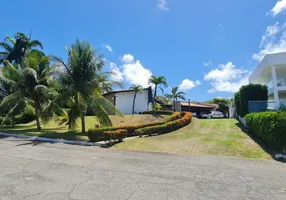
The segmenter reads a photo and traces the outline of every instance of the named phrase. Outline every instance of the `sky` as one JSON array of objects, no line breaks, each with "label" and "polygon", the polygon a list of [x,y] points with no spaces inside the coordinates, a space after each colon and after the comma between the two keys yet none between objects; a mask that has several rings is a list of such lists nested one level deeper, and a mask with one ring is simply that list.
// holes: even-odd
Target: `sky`
[{"label": "sky", "polygon": [[79,1],[73,0],[54,0],[44,1],[32,0],[26,1],[14,0],[13,5],[8,1],[2,2],[0,15],[1,21],[0,40],[4,40],[6,35],[12,36],[17,32],[22,32],[28,35],[32,32],[32,39],[39,39],[43,44],[46,55],[55,55],[67,60],[65,45],[69,46],[78,39],[89,41],[99,54],[103,54],[106,60],[105,65],[105,70],[118,72],[116,76],[111,76],[112,79],[124,82],[124,87],[129,88],[132,84],[148,86],[148,80],[151,75],[160,76],[165,76],[169,85],[164,91],[168,94],[172,87],[178,86],[180,90],[186,93],[186,98],[192,101],[206,101],[216,97],[230,98],[243,85],[248,83],[248,77],[266,54],[286,51],[286,0],[201,0],[197,1],[193,0],[83,0]]}]

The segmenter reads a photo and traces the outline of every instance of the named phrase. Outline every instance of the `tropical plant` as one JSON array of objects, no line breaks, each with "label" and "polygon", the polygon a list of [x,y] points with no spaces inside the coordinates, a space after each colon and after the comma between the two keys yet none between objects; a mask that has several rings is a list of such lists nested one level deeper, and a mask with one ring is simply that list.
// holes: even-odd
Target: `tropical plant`
[{"label": "tropical plant", "polygon": [[5,97],[0,106],[0,108],[10,108],[4,119],[2,124],[8,119],[13,119],[15,115],[19,113],[21,109],[22,109],[29,105],[34,107],[35,111],[37,129],[41,131],[41,127],[40,120],[41,114],[47,107],[47,106],[56,93],[52,86],[53,86],[54,81],[52,77],[53,70],[50,66],[50,62],[49,57],[45,56],[42,52],[34,51],[35,52],[30,52],[28,56],[23,60],[21,68],[19,69],[8,61],[6,61],[3,70],[3,74],[0,79],[2,84],[9,85],[9,94]]},{"label": "tropical plant", "polygon": [[[157,76],[151,76],[149,80],[149,83],[154,85],[154,105],[156,102],[157,90],[158,86],[163,85],[165,87],[169,86],[167,84],[166,78],[164,76],[160,76],[156,77]],[[161,86],[160,88],[162,91],[163,93],[163,89]]]},{"label": "tropical plant", "polygon": [[[68,114],[69,119],[68,122],[69,129],[77,128],[76,119],[81,118],[82,133],[86,132],[85,125],[85,117],[87,109],[89,107],[103,126],[110,126],[112,124],[107,111],[113,110],[111,111],[120,115],[120,112],[106,99],[101,95],[102,89],[101,81],[102,79],[102,71],[104,64],[102,56],[97,54],[97,53],[88,42],[77,40],[70,48],[66,48],[68,55],[68,60],[66,64],[61,58],[53,57],[59,70],[58,75],[62,93],[57,97],[55,101],[68,103],[70,107]],[[111,73],[104,72],[105,76],[106,75]]]},{"label": "tropical plant", "polygon": [[132,114],[135,114],[135,104],[137,93],[141,92],[142,88],[140,85],[133,85],[129,88],[132,90],[134,90],[133,106],[132,110]]},{"label": "tropical plant", "polygon": [[168,98],[173,100],[173,109],[175,112],[175,108],[176,102],[179,100],[177,99],[181,99],[185,100],[185,93],[180,91],[179,92],[179,87],[172,87],[172,92],[173,93],[164,95]]},{"label": "tropical plant", "polygon": [[228,108],[230,103],[230,100],[225,98],[215,98],[210,101],[208,101],[208,103],[217,104],[219,105],[219,111],[224,112],[222,113],[226,113],[228,112]]},{"label": "tropical plant", "polygon": [[11,64],[14,60],[15,63],[20,64],[23,60],[24,56],[26,55],[28,51],[35,49],[37,47],[41,47],[39,48],[43,49],[43,47],[40,41],[36,40],[31,40],[31,36],[27,37],[24,33],[17,32],[13,38],[6,36],[4,42],[0,42],[0,47],[1,47],[5,50],[0,52],[0,63],[3,63],[4,60],[8,60]]},{"label": "tropical plant", "polygon": [[122,88],[123,88],[123,83],[119,81],[111,80],[108,79],[110,75],[115,75],[116,73],[117,72],[112,71],[110,72],[105,73],[105,72],[98,74],[98,79],[100,88],[102,93],[107,92],[108,92],[112,91],[113,87]]}]

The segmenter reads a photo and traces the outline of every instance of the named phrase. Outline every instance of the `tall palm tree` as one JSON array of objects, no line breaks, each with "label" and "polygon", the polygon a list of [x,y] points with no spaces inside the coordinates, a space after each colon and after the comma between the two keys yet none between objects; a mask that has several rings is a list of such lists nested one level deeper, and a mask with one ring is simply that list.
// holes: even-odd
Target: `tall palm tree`
[{"label": "tall palm tree", "polygon": [[[165,87],[169,86],[168,85],[165,77],[164,76],[160,76],[156,77],[157,76],[151,76],[149,80],[149,83],[154,85],[154,100],[156,104],[156,102],[157,90],[158,86],[163,85]],[[159,88],[162,90],[163,92],[163,88]]]},{"label": "tall palm tree", "polygon": [[140,85],[133,85],[129,88],[132,90],[134,90],[133,106],[132,110],[132,114],[135,114],[135,104],[137,93],[141,92],[142,88]]},{"label": "tall palm tree", "polygon": [[[68,114],[69,118],[68,124],[70,129],[77,127],[76,126],[76,119],[80,117],[81,121],[82,132],[86,133],[85,124],[85,117],[88,106],[95,113],[99,121],[103,125],[112,125],[110,118],[109,118],[107,110],[111,110],[115,113],[120,114],[120,112],[106,99],[102,96],[101,91],[102,70],[104,66],[102,56],[97,54],[97,53],[88,42],[77,40],[70,48],[66,48],[68,55],[68,60],[66,64],[61,58],[53,57],[56,62],[56,65],[60,68],[59,77],[62,93],[58,96],[57,101],[67,102],[70,106],[70,110]],[[104,74],[108,74],[108,72],[104,72]]]},{"label": "tall palm tree", "polygon": [[8,36],[5,38],[4,42],[0,42],[0,46],[5,50],[1,52],[0,53],[0,62],[1,64],[4,60],[8,60],[11,64],[13,60],[16,64],[21,64],[25,55],[26,55],[28,51],[35,49],[37,47],[41,47],[39,48],[43,49],[42,43],[40,41],[36,40],[31,40],[31,36],[27,37],[24,33],[19,32],[14,35],[15,39]]},{"label": "tall palm tree", "polygon": [[113,71],[109,72],[105,73],[105,72],[99,74],[99,79],[98,77],[99,81],[98,79],[100,85],[99,85],[101,89],[101,93],[108,92],[112,91],[113,87],[122,88],[123,88],[123,83],[119,81],[111,80],[109,80],[109,76],[111,75],[115,75],[117,73]]},{"label": "tall palm tree", "polygon": [[164,95],[168,98],[172,99],[173,101],[173,109],[175,112],[175,105],[178,99],[182,99],[185,100],[185,93],[177,90],[179,90],[179,87],[172,87],[172,92],[173,93]]},{"label": "tall palm tree", "polygon": [[22,63],[22,67],[18,69],[8,61],[5,61],[5,65],[3,70],[3,74],[0,79],[1,83],[10,84],[11,91],[9,95],[6,96],[0,105],[0,108],[10,108],[3,121],[3,124],[6,119],[13,118],[18,111],[26,106],[30,105],[34,107],[36,115],[36,120],[37,130],[41,130],[40,118],[42,112],[55,94],[57,93],[52,86],[54,82],[52,75],[53,68],[51,68],[49,64],[50,62],[49,57],[45,56],[42,52],[34,51],[35,52],[30,52],[28,56],[24,59]]}]

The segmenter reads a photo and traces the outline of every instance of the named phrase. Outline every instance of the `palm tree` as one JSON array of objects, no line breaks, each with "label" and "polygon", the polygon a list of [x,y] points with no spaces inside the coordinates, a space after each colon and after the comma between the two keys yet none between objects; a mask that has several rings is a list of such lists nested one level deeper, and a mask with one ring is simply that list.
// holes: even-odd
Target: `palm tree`
[{"label": "palm tree", "polygon": [[109,72],[105,73],[105,72],[99,74],[99,79],[98,77],[99,81],[98,79],[100,85],[101,91],[102,93],[107,92],[113,91],[112,90],[113,87],[123,88],[123,83],[118,81],[112,80],[110,80],[108,79],[110,75],[114,75],[117,73],[113,71]]},{"label": "palm tree", "polygon": [[40,41],[36,40],[31,40],[31,35],[29,38],[24,34],[19,32],[15,34],[15,39],[8,36],[5,38],[4,42],[0,42],[0,46],[5,50],[1,52],[0,53],[0,62],[1,64],[4,60],[8,60],[11,64],[13,60],[16,64],[20,64],[23,60],[24,56],[26,55],[28,51],[35,49],[37,47],[41,47],[39,48],[43,49],[42,43]]},{"label": "palm tree", "polygon": [[183,92],[178,91],[179,87],[172,87],[172,94],[168,94],[164,95],[168,98],[169,98],[173,100],[173,109],[175,112],[175,103],[176,103],[178,99],[182,99],[185,100],[185,93]]},{"label": "palm tree", "polygon": [[46,107],[52,98],[56,93],[52,86],[54,82],[52,76],[53,68],[50,67],[50,62],[49,57],[45,56],[42,52],[34,51],[35,52],[30,52],[28,56],[23,60],[21,69],[18,69],[8,61],[6,61],[3,70],[3,74],[0,79],[1,83],[9,85],[11,90],[9,95],[6,96],[0,105],[0,108],[10,108],[4,119],[2,124],[8,119],[13,117],[22,109],[26,106],[30,105],[34,107],[36,116],[36,120],[37,130],[41,130],[40,117],[42,112]]},{"label": "palm tree", "polygon": [[140,85],[133,85],[129,88],[132,90],[134,90],[133,106],[132,113],[133,115],[135,112],[135,102],[137,94],[137,93],[141,92],[142,88]]},{"label": "palm tree", "polygon": [[81,121],[82,132],[86,133],[85,124],[85,117],[87,109],[88,108],[92,109],[93,113],[95,113],[100,123],[105,126],[109,126],[112,125],[111,121],[106,110],[113,110],[114,113],[120,114],[120,112],[106,99],[101,94],[102,89],[101,86],[102,74],[108,74],[108,72],[101,73],[104,66],[102,56],[97,54],[97,53],[88,42],[77,40],[70,48],[66,48],[68,53],[68,60],[66,64],[61,58],[53,57],[60,71],[58,75],[62,92],[57,98],[56,101],[68,103],[70,106],[70,110],[68,114],[69,118],[68,124],[70,129],[76,128],[76,119],[80,117]]},{"label": "palm tree", "polygon": [[[164,76],[160,76],[156,77],[157,76],[151,76],[150,80],[149,78],[149,83],[154,85],[155,89],[154,87],[154,100],[156,104],[156,102],[157,90],[158,86],[163,85],[165,87],[169,86],[167,84],[166,78]],[[163,93],[163,88],[160,87],[160,88],[162,91]]]}]

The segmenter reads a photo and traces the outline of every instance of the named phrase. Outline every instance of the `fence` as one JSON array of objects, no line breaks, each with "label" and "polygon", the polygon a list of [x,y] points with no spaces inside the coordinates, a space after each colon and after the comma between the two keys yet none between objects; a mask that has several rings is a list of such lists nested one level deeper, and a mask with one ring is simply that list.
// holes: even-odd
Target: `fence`
[{"label": "fence", "polygon": [[[259,112],[267,110],[274,110],[275,108],[275,101],[249,101],[248,104],[248,109],[249,113],[255,112]],[[279,109],[286,109],[286,101],[279,101],[280,107]]]}]

